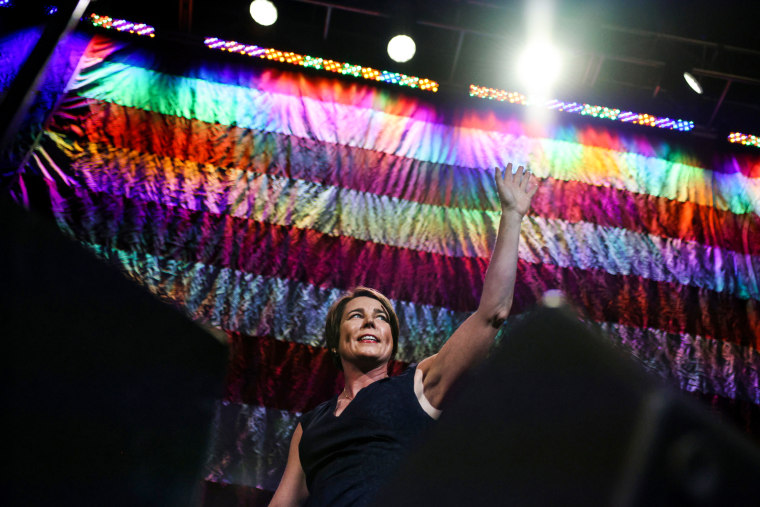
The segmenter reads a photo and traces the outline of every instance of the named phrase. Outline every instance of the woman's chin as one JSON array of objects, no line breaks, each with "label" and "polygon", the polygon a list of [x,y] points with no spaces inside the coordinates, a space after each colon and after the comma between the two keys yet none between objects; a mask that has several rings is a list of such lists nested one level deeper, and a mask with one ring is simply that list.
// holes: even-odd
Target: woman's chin
[{"label": "woman's chin", "polygon": [[348,362],[354,365],[359,369],[366,372],[376,368],[382,367],[387,365],[390,359],[390,357],[384,354],[376,354],[366,353],[364,354],[358,354],[354,357],[350,359],[344,359],[345,362]]}]

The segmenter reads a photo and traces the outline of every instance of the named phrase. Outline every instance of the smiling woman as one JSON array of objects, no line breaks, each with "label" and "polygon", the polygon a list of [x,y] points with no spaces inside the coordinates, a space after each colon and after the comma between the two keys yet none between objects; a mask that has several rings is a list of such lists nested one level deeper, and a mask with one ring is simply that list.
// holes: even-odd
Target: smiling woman
[{"label": "smiling woman", "polygon": [[[328,338],[328,347],[346,378],[360,378],[364,380],[350,385],[347,381],[343,392],[338,396],[335,412],[336,416],[340,415],[359,390],[373,382],[388,376],[389,361],[396,355],[398,337],[398,319],[387,298],[375,290],[363,287],[358,287],[341,298],[333,307],[329,313],[325,333]],[[341,317],[336,328],[329,316],[332,312]]]},{"label": "smiling woman", "polygon": [[275,506],[309,505],[340,506],[369,505],[413,445],[440,414],[440,408],[451,386],[465,371],[484,358],[511,308],[517,267],[517,251],[521,222],[537,189],[529,171],[521,167],[514,173],[510,163],[503,171],[496,168],[494,176],[502,210],[499,231],[485,279],[479,307],[452,335],[438,353],[412,365],[399,376],[389,377],[388,366],[397,349],[399,329],[398,319],[388,299],[376,290],[364,287],[355,288],[333,303],[327,315],[325,333],[327,348],[344,374],[345,386],[342,392],[303,416],[294,432],[283,477],[270,505]]},{"label": "smiling woman", "polygon": [[389,300],[376,290],[365,287],[357,287],[336,301],[330,309],[326,320],[325,333],[326,344],[338,368],[345,372],[342,358],[346,352],[352,351],[356,343],[373,343],[383,346],[369,348],[370,355],[387,348],[390,354],[386,361],[394,358],[397,351],[399,328],[398,319]]}]

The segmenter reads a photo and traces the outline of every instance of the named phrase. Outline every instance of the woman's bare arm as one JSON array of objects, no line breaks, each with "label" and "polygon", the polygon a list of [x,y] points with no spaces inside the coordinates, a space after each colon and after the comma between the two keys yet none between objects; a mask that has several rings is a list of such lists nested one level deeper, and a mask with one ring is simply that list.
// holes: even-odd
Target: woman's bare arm
[{"label": "woman's bare arm", "polygon": [[305,475],[302,468],[298,449],[302,433],[302,428],[300,422],[294,431],[290,445],[286,467],[279,485],[270,503],[270,507],[283,507],[300,506],[304,504],[308,497],[308,491],[305,479]]},{"label": "woman's bare arm", "polygon": [[468,369],[486,356],[500,327],[509,314],[512,304],[517,269],[519,236],[522,219],[529,209],[531,200],[537,189],[537,185],[529,173],[521,165],[513,175],[511,162],[502,173],[497,167],[494,177],[501,204],[502,211],[496,243],[486,272],[482,294],[477,310],[463,322],[442,347],[439,353],[422,361],[419,366],[423,372],[423,387],[425,396],[434,407],[440,408],[441,403],[452,384]]}]

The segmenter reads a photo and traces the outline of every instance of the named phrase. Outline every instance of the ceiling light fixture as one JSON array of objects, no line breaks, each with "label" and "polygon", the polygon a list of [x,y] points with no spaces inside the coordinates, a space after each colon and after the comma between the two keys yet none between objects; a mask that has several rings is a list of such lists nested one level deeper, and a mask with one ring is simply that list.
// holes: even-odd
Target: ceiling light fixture
[{"label": "ceiling light fixture", "polygon": [[538,102],[553,95],[553,88],[560,75],[562,63],[562,55],[554,44],[553,37],[557,32],[554,24],[556,6],[554,0],[533,0],[525,3],[525,46],[517,56],[516,67],[514,71],[524,90],[532,101]]},{"label": "ceiling light fixture", "polygon": [[558,78],[561,67],[561,57],[559,52],[549,41],[534,41],[524,49],[519,58],[517,68],[517,74],[530,95],[542,97],[547,95]]},{"label": "ceiling light fixture", "polygon": [[697,79],[694,75],[687,71],[682,74],[684,79],[692,90],[696,93],[701,95],[703,92],[701,85]]},{"label": "ceiling light fixture", "polygon": [[250,5],[249,11],[251,16],[255,22],[263,26],[270,26],[276,22],[278,16],[277,9],[271,1],[267,0],[254,0]]},{"label": "ceiling light fixture", "polygon": [[387,46],[387,52],[391,59],[397,62],[402,63],[406,62],[412,59],[416,51],[416,45],[414,41],[410,36],[401,34],[402,35],[397,35],[391,38]]}]

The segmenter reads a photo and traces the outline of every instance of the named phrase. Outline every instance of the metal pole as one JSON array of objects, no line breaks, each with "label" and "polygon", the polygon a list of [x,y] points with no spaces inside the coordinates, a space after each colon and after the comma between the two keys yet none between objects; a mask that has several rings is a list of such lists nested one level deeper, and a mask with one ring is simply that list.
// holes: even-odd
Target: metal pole
[{"label": "metal pole", "polygon": [[327,40],[331,16],[333,7],[328,5],[327,8],[324,26],[323,35],[323,40]]},{"label": "metal pole", "polygon": [[709,121],[707,125],[708,128],[712,126],[713,121],[714,121],[719,110],[724,100],[733,81],[730,78],[726,83],[721,95],[714,109]]},{"label": "metal pole", "polygon": [[85,12],[90,0],[70,0],[66,5],[61,7],[60,15],[54,16],[49,24],[45,28],[39,40],[10,85],[0,107],[0,159],[5,163],[5,155],[24,118],[27,113],[43,75],[48,62],[55,48],[63,38],[71,32]]},{"label": "metal pole", "polygon": [[454,56],[452,60],[452,64],[450,73],[449,78],[449,82],[453,81],[453,79],[458,61],[463,43],[464,39],[465,33],[464,31],[460,31],[457,45]]}]

